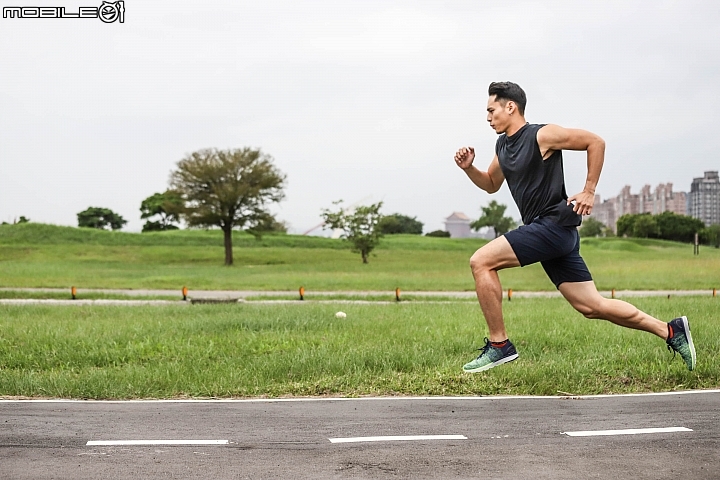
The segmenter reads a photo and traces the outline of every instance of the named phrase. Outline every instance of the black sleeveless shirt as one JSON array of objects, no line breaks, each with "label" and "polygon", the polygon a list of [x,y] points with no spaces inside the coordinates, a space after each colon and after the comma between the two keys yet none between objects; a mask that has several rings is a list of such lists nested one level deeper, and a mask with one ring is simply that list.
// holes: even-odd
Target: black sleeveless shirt
[{"label": "black sleeveless shirt", "polygon": [[548,159],[543,160],[537,140],[537,132],[544,124],[526,124],[512,136],[501,134],[496,143],[496,152],[500,165],[513,197],[520,211],[524,225],[530,224],[537,218],[549,217],[559,225],[570,227],[581,225],[582,216],[573,212],[573,205],[567,205],[567,196],[565,188],[562,158],[562,150],[554,151]]}]

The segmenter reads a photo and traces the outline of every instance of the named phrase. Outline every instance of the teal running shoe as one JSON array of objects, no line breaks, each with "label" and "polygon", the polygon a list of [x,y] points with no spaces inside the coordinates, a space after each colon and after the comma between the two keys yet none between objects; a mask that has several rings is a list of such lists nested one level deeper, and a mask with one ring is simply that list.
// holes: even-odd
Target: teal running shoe
[{"label": "teal running shoe", "polygon": [[506,340],[502,345],[498,346],[493,345],[486,336],[485,341],[485,346],[480,349],[480,355],[474,360],[468,363],[463,366],[463,371],[467,373],[474,373],[488,370],[494,367],[517,359],[518,355],[514,346],[510,340]]},{"label": "teal running shoe", "polygon": [[667,345],[668,350],[673,351],[673,358],[676,352],[679,353],[690,371],[694,370],[696,363],[696,353],[693,342],[687,317],[683,316],[675,319],[669,322]]}]

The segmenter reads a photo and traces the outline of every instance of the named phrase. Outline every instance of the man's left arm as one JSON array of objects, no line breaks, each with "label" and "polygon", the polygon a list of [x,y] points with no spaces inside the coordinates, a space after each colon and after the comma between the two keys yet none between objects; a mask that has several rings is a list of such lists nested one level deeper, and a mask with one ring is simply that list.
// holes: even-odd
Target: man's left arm
[{"label": "man's left arm", "polygon": [[585,186],[582,192],[568,198],[568,203],[575,202],[573,210],[577,213],[583,215],[589,215],[592,211],[594,201],[595,191],[604,162],[605,142],[601,137],[591,132],[578,129],[568,129],[555,125],[546,125],[537,132],[537,141],[544,159],[548,159],[554,150],[570,150],[587,151],[587,174]]}]

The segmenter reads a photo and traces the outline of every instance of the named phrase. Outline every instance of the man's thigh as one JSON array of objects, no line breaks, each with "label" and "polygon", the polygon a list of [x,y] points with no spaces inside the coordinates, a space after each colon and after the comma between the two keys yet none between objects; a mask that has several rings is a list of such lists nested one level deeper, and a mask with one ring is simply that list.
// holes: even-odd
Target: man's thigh
[{"label": "man's thigh", "polygon": [[574,251],[567,255],[547,261],[541,262],[544,270],[555,286],[559,289],[560,285],[567,283],[590,283],[594,285],[592,277],[584,261],[578,251]]},{"label": "man's thigh", "polygon": [[578,237],[576,229],[560,226],[548,219],[539,219],[528,225],[524,225],[504,235],[512,248],[521,266],[524,266],[539,262],[543,262],[565,256],[575,249]]},{"label": "man's thigh", "polygon": [[471,267],[477,266],[496,270],[521,266],[514,251],[508,241],[504,236],[500,236],[491,241],[476,251],[471,258]]},{"label": "man's thigh", "polygon": [[592,277],[586,264],[580,254],[580,237],[576,230],[574,234],[576,238],[575,244],[572,250],[568,254],[542,262],[541,263],[546,273],[558,290],[562,284],[591,284],[593,289],[595,288],[592,281]]}]

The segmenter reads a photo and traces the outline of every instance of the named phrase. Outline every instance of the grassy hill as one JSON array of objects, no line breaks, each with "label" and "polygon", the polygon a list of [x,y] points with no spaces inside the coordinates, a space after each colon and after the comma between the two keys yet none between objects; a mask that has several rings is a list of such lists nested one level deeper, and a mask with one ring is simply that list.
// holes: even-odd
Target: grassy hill
[{"label": "grassy hill", "polygon": [[[297,235],[268,235],[259,240],[243,232],[234,233],[234,253],[236,265],[224,268],[222,231],[216,230],[186,230],[139,234],[28,223],[0,226],[0,287],[68,287],[72,285],[85,288],[181,288],[184,284],[193,289],[222,289],[295,290],[302,284],[307,290],[392,290],[397,287],[406,290],[473,290],[473,284],[468,265],[469,256],[485,242],[481,240],[436,238],[408,235],[386,236],[367,265],[362,265],[359,254],[352,253],[345,241]],[[692,256],[692,245],[655,240],[611,238],[582,239],[582,252],[600,289],[703,289],[720,288],[720,249],[702,248],[700,256]],[[554,288],[539,265],[500,272],[504,287],[519,290],[550,290]]]}]

